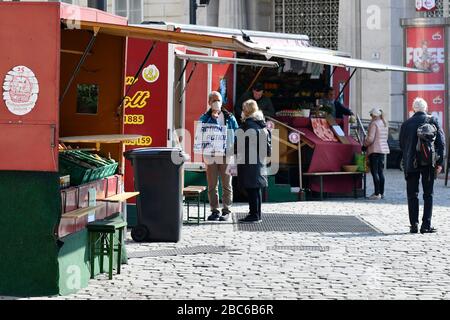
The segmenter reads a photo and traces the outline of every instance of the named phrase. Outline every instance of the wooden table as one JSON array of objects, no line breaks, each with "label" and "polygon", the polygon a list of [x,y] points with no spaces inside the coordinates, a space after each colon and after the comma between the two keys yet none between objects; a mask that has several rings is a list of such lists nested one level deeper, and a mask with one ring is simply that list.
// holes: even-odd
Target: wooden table
[{"label": "wooden table", "polygon": [[320,173],[304,173],[303,176],[310,177],[319,177],[320,181],[320,200],[323,201],[323,177],[326,176],[353,176],[354,184],[353,190],[355,199],[357,198],[357,186],[356,181],[357,183],[356,177],[361,175],[364,179],[363,184],[364,194],[366,194],[366,184],[365,173],[363,172],[322,172]]},{"label": "wooden table", "polygon": [[84,136],[62,137],[59,138],[59,141],[65,143],[95,143],[97,151],[101,150],[100,149],[100,144],[105,144],[121,143],[127,141],[134,141],[140,139],[143,135],[127,134],[116,134],[112,135],[100,135]]}]

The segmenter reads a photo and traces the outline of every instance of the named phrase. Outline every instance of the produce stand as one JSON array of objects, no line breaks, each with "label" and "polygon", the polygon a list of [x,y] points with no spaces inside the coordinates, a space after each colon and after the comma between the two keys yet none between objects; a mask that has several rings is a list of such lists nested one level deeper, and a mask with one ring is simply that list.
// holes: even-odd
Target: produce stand
[{"label": "produce stand", "polygon": [[[304,198],[304,193],[307,188],[320,193],[320,184],[309,179],[303,180],[303,173],[332,172],[343,172],[343,166],[353,164],[355,153],[361,152],[361,143],[351,137],[348,117],[332,123],[340,134],[337,142],[326,142],[316,137],[311,121],[316,116],[314,108],[317,104],[317,100],[324,98],[323,92],[329,87],[333,87],[337,96],[347,107],[350,100],[349,82],[359,68],[374,71],[415,72],[422,72],[418,69],[375,63],[351,58],[348,54],[321,48],[311,47],[308,36],[210,27],[178,24],[157,25],[162,29],[176,29],[182,32],[200,35],[231,36],[244,42],[250,49],[234,52],[237,59],[245,59],[277,62],[280,67],[275,69],[259,67],[255,65],[235,65],[234,70],[235,77],[227,79],[227,85],[233,80],[234,102],[257,81],[264,84],[266,97],[271,98],[277,112],[281,112],[272,121],[277,120],[275,127],[280,130],[280,147],[279,174],[269,177],[268,201],[272,202],[297,201]],[[192,69],[188,69],[188,76],[183,82],[194,82],[192,94],[186,94],[186,102],[193,98],[198,103],[175,106],[174,110],[179,109],[186,113],[186,117],[181,116],[180,128],[186,128],[192,134],[192,125],[206,109],[206,97],[209,91],[221,89],[217,81],[211,86],[209,78],[215,79],[217,75],[204,73],[203,79],[191,74]],[[353,193],[353,178],[344,175],[337,177],[324,177],[322,191],[328,193]],[[196,162],[189,165],[185,180],[187,185],[206,185],[202,164]],[[301,142],[290,142],[289,136],[301,133]],[[282,116],[283,111],[298,113],[294,116]],[[202,53],[211,57],[217,56],[214,51]],[[227,103],[228,110],[233,110],[233,103]],[[362,178],[357,186],[362,187]],[[318,117],[325,118],[325,114]]]}]

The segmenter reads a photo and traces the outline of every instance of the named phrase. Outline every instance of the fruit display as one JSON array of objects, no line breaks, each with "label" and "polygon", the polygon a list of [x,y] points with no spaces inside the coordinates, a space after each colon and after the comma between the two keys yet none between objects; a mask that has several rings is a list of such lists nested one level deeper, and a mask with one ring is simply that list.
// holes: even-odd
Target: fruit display
[{"label": "fruit display", "polygon": [[310,113],[310,110],[308,109],[301,109],[299,110],[284,110],[276,113],[276,116],[283,117],[309,117]]}]

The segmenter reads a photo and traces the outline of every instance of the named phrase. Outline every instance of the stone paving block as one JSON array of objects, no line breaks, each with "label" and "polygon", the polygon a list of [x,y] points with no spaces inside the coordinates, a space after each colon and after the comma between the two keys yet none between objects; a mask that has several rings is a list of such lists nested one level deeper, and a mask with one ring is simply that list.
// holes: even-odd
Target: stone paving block
[{"label": "stone paving block", "polygon": [[[232,224],[203,225],[197,228],[183,227],[182,238],[178,244],[137,244],[132,241],[128,232],[127,251],[132,252],[170,250],[215,244],[240,250],[217,254],[154,257],[141,259],[130,259],[128,265],[123,267],[122,274],[109,281],[104,277],[90,281],[89,287],[81,290],[76,294],[66,297],[48,297],[53,300],[64,299],[192,299],[192,293],[199,299],[296,299],[329,300],[360,299],[368,300],[387,299],[450,299],[450,223],[448,190],[439,179],[435,187],[435,206],[433,222],[440,232],[435,235],[410,235],[407,205],[403,188],[405,184],[403,174],[394,170],[388,170],[386,175],[388,200],[377,202],[350,199],[314,202],[272,204],[263,204],[263,211],[271,213],[325,215],[333,214],[358,216],[385,234],[375,235],[342,234],[248,233],[235,231]],[[267,250],[276,247],[291,246],[330,247],[330,252],[313,252],[293,250]],[[248,204],[235,204],[233,211],[245,213],[248,208]],[[369,186],[372,180],[368,177]],[[0,297],[2,301],[8,297]]]}]

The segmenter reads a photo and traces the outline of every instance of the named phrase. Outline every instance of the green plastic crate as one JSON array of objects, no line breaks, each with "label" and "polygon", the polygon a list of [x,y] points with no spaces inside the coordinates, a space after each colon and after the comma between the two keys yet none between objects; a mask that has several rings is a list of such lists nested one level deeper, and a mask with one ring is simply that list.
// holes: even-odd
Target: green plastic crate
[{"label": "green plastic crate", "polygon": [[89,182],[91,178],[92,169],[86,168],[79,165],[63,157],[59,157],[59,173],[62,175],[70,175],[71,186],[75,186],[80,185]]}]

